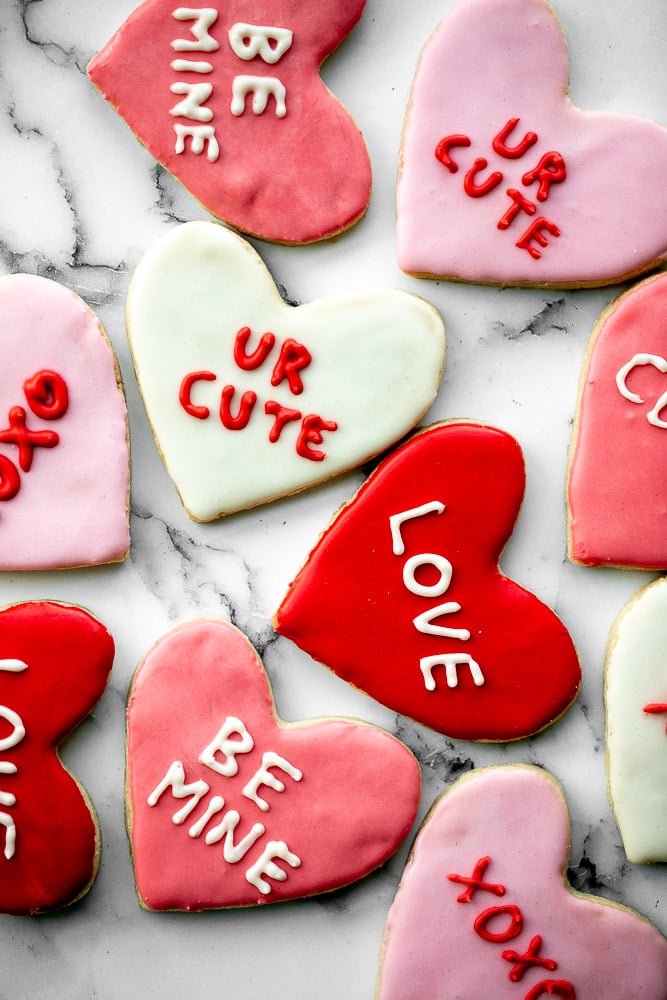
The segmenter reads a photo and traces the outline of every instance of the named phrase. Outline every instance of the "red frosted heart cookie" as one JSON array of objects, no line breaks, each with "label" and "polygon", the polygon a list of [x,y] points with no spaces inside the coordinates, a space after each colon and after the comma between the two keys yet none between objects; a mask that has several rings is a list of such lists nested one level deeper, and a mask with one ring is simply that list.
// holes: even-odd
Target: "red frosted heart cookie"
[{"label": "red frosted heart cookie", "polygon": [[209,6],[180,7],[171,0],[144,0],[87,68],[89,77],[151,153],[214,215],[251,234],[275,241],[298,244],[324,239],[350,227],[365,213],[370,196],[371,174],[367,150],[357,126],[319,78],[319,67],[361,18],[365,0],[340,0],[333,6],[302,0],[224,0]]},{"label": "red frosted heart cookie", "polygon": [[584,565],[611,565],[652,569],[667,569],[667,275],[659,274],[640,283],[616,299],[601,315],[591,335],[582,367],[579,400],[570,449],[567,498],[570,559]]},{"label": "red frosted heart cookie", "polygon": [[415,295],[394,289],[360,289],[333,295],[295,307],[284,302],[262,260],[242,237],[215,223],[199,221],[176,227],[148,251],[135,271],[128,294],[127,325],[138,381],[160,453],[191,518],[206,521],[302,490],[364,462],[406,434],[429,408],[437,392],[445,357],[445,334],[437,310]]},{"label": "red frosted heart cookie", "polygon": [[49,569],[116,562],[126,558],[129,546],[128,507],[130,478],[127,415],[120,375],[112,347],[97,318],[77,295],[53,281],[26,273],[0,278],[0,331],[3,355],[0,367],[0,570]]},{"label": "red frosted heart cookie", "polygon": [[571,890],[564,877],[568,862],[570,831],[566,802],[555,779],[538,768],[512,765],[474,771],[460,780],[434,804],[417,837],[387,921],[376,1000],[412,1000],[417,997],[445,997],[460,1000],[542,1000],[551,996],[564,1000],[664,1000],[667,981],[667,940],[646,920],[625,907]]},{"label": "red frosted heart cookie", "polygon": [[286,724],[277,717],[265,671],[254,649],[238,630],[223,620],[200,619],[173,629],[150,650],[137,670],[128,703],[127,780],[127,813],[139,899],[144,908],[198,910],[258,904],[321,893],[353,882],[383,863],[398,847],[415,820],[420,794],[420,772],[416,760],[404,745],[374,726],[337,718]]},{"label": "red frosted heart cookie", "polygon": [[67,906],[89,890],[99,866],[100,838],[95,813],[84,789],[60,760],[57,749],[65,738],[92,710],[105,688],[114,657],[114,641],[102,624],[81,608],[49,602],[29,602],[0,610],[0,912],[15,914],[32,914]]},{"label": "red frosted heart cookie", "polygon": [[578,110],[568,99],[569,63],[566,42],[552,8],[543,0],[461,0],[430,36],[418,66],[405,121],[397,195],[398,262],[405,272],[498,284],[568,287],[608,284],[647,270],[667,257],[667,199],[663,180],[667,171],[667,130],[644,119]]},{"label": "red frosted heart cookie", "polygon": [[544,604],[499,571],[498,560],[518,516],[526,477],[519,443],[503,431],[473,422],[451,421],[418,433],[386,459],[330,524],[289,589],[275,617],[274,627],[347,681],[393,709],[450,736],[463,739],[497,741],[519,739],[544,728],[560,716],[575,698],[581,678],[578,657],[565,627]]}]

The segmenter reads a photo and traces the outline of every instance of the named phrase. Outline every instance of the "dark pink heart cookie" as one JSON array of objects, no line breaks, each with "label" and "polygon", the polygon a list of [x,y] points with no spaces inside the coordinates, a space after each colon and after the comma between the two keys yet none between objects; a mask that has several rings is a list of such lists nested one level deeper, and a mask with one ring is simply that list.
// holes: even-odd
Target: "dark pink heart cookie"
[{"label": "dark pink heart cookie", "polygon": [[306,243],[329,237],[353,225],[364,214],[370,197],[371,175],[368,153],[358,128],[319,77],[320,66],[360,19],[365,0],[342,0],[331,6],[300,0],[230,0],[202,8],[179,7],[171,0],[145,0],[88,66],[89,77],[151,153],[214,215],[248,233],[282,243]]},{"label": "dark pink heart cookie", "polygon": [[200,619],[173,629],[150,650],[137,670],[128,705],[127,808],[138,895],[145,908],[199,910],[256,904],[311,895],[343,886],[362,877],[393,854],[413,825],[420,797],[420,772],[416,760],[403,744],[373,726],[348,720],[328,719],[286,724],[277,717],[266,675],[255,650],[237,629],[222,620]]}]

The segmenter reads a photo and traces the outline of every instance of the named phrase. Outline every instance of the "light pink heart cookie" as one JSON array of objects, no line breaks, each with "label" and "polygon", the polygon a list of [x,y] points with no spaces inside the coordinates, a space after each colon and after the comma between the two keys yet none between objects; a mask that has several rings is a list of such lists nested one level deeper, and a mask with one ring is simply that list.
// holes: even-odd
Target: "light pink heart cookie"
[{"label": "light pink heart cookie", "polygon": [[302,0],[226,0],[213,6],[182,7],[172,0],[144,0],[89,65],[88,76],[152,154],[215,216],[250,234],[279,242],[305,243],[330,237],[354,224],[366,211],[371,189],[371,168],[365,144],[357,126],[319,78],[320,65],[359,21],[366,0],[338,0],[334,5]]},{"label": "light pink heart cookie", "polygon": [[399,265],[408,273],[487,283],[570,287],[607,284],[647,270],[667,256],[667,130],[648,121],[628,116],[584,112],[572,105],[568,98],[569,64],[566,42],[552,8],[542,0],[463,0],[429,38],[417,69],[405,123],[397,196]]},{"label": "light pink heart cookie", "polygon": [[540,768],[512,765],[472,771],[436,802],[419,832],[387,921],[376,1000],[413,1000],[427,996],[461,1000],[540,1000],[547,997],[575,1000],[665,1000],[667,985],[667,940],[644,918],[620,905],[573,891],[565,881],[570,835],[567,807],[558,782]]},{"label": "light pink heart cookie", "polygon": [[10,570],[50,569],[115,562],[125,559],[128,549],[129,450],[126,406],[114,352],[96,316],[77,295],[52,280],[19,273],[0,279],[0,332],[2,348],[0,371],[0,569]]},{"label": "light pink heart cookie", "polygon": [[128,704],[127,810],[138,894],[144,908],[198,910],[264,903],[321,893],[353,882],[383,863],[398,847],[415,820],[420,794],[420,770],[408,748],[374,726],[348,720],[326,719],[287,724],[277,717],[266,675],[256,651],[237,629],[223,620],[200,619],[173,629],[150,650],[136,673]]},{"label": "light pink heart cookie", "polygon": [[588,343],[582,369],[579,398],[570,450],[567,493],[569,554],[572,561],[585,565],[609,565],[655,569],[667,569],[667,274],[661,274],[645,280],[612,302],[599,318]]}]

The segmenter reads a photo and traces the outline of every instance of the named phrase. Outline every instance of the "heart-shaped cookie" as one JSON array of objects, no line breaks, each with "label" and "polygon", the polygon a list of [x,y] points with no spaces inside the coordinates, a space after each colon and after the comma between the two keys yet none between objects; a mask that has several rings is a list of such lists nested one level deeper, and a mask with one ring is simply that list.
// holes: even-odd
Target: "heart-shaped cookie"
[{"label": "heart-shaped cookie", "polygon": [[657,569],[667,569],[667,373],[667,275],[661,273],[638,284],[610,304],[600,317],[591,336],[582,367],[578,407],[571,441],[568,478],[568,519],[569,553],[572,561],[586,565],[610,565]]},{"label": "heart-shaped cookie", "polygon": [[268,680],[256,651],[235,627],[222,620],[200,619],[173,629],[150,650],[137,670],[128,702],[127,773],[128,820],[139,898],[144,908],[198,910],[257,904],[312,895],[346,885],[381,865],[399,846],[415,820],[420,794],[420,772],[416,760],[403,744],[376,727],[348,720],[326,719],[284,724],[276,715]]},{"label": "heart-shaped cookie", "polygon": [[0,368],[0,569],[23,570],[48,569],[115,562],[124,559],[129,547],[128,509],[129,491],[129,460],[127,414],[117,363],[111,346],[96,316],[77,295],[54,281],[25,273],[0,278],[0,336],[3,358]]},{"label": "heart-shaped cookie", "polygon": [[667,199],[664,183],[667,167],[667,131],[651,122],[627,116],[584,112],[572,105],[568,97],[569,59],[563,34],[551,7],[543,0],[462,0],[430,36],[417,70],[406,117],[397,194],[399,264],[406,272],[485,283],[566,287],[608,284],[649,269],[667,256]]},{"label": "heart-shaped cookie", "polygon": [[526,480],[520,445],[502,430],[472,422],[452,420],[418,433],[383,461],[350,502],[334,518],[289,589],[275,617],[274,627],[347,681],[389,707],[451,737],[498,742],[519,739],[544,728],[561,715],[576,696],[580,681],[579,661],[568,632],[551,610],[501,572],[497,563],[518,515]]},{"label": "heart-shaped cookie", "polygon": [[366,0],[338,0],[335,5],[323,5],[304,0],[226,0],[207,7],[181,7],[172,0],[144,0],[89,65],[88,76],[151,153],[214,215],[246,232],[270,240],[289,243],[306,243],[330,237],[354,224],[366,211],[371,189],[371,170],[365,143],[355,123],[323,83],[318,73],[323,60],[335,49],[360,19]]},{"label": "heart-shaped cookie", "polygon": [[96,817],[84,789],[59,759],[58,748],[64,739],[92,710],[104,690],[114,658],[114,641],[102,624],[81,608],[48,602],[28,602],[0,610],[0,789],[0,912],[15,914],[30,914],[67,906],[88,891],[99,866],[100,840]]},{"label": "heart-shaped cookie", "polygon": [[667,578],[662,577],[639,591],[619,615],[610,633],[605,666],[605,687],[607,774],[609,795],[628,859],[635,863],[667,861]]},{"label": "heart-shaped cookie", "polygon": [[298,491],[358,465],[403,436],[423,415],[436,395],[444,363],[445,337],[439,314],[420,298],[399,290],[375,289],[344,293],[296,307],[285,304],[261,259],[244,239],[212,222],[192,222],[176,228],[150,249],[137,268],[129,290],[127,308],[128,329],[138,380],[159,450],[191,518],[204,521]]},{"label": "heart-shaped cookie", "polygon": [[570,832],[566,802],[557,781],[539,768],[512,765],[474,771],[460,780],[434,804],[418,835],[387,920],[377,1000],[412,1000],[417,997],[445,997],[460,1000],[536,1000],[548,997],[576,1000],[664,1000],[667,981],[667,941],[648,921],[623,906],[572,891],[564,879],[568,858]]}]

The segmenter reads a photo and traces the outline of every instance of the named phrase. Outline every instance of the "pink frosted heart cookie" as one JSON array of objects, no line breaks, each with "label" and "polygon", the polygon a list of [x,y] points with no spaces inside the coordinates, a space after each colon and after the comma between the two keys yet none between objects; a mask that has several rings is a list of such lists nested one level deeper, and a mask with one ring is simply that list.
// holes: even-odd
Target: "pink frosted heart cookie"
[{"label": "pink frosted heart cookie", "polygon": [[119,371],[112,347],[97,318],[77,295],[52,280],[23,273],[0,278],[0,334],[3,356],[0,368],[0,570],[50,569],[115,562],[125,559],[128,549],[129,456],[127,414]]},{"label": "pink frosted heart cookie", "polygon": [[570,448],[567,492],[569,555],[578,564],[667,569],[667,273],[646,279],[615,300],[601,315],[591,335],[583,362],[578,405]]},{"label": "pink frosted heart cookie", "polygon": [[0,610],[0,714],[2,733],[0,748],[0,913],[33,914],[68,906],[88,891],[98,871],[100,852],[100,835],[95,813],[85,791],[59,757],[58,748],[71,731],[90,713],[106,687],[114,656],[114,641],[102,624],[81,608],[48,602],[28,602]]},{"label": "pink frosted heart cookie", "polygon": [[360,20],[366,0],[342,0],[326,5],[300,0],[222,0],[209,6],[181,7],[172,0],[144,0],[89,65],[87,75],[152,154],[214,215],[243,231],[273,241],[302,244],[331,237],[355,224],[366,211],[371,189],[371,172],[367,150],[357,126],[319,78],[320,65]]},{"label": "pink frosted heart cookie", "polygon": [[395,852],[414,822],[420,797],[420,770],[412,754],[397,740],[371,725],[338,718],[286,724],[277,717],[266,673],[255,650],[238,630],[223,620],[200,619],[174,629],[155,644],[139,666],[131,689],[127,714],[127,814],[139,899],[144,908],[196,910],[251,905],[307,896],[340,887],[365,876]]},{"label": "pink frosted heart cookie", "polygon": [[628,860],[637,863],[667,861],[667,578],[662,577],[639,591],[618,616],[609,636],[605,668],[607,778],[609,795]]},{"label": "pink frosted heart cookie", "polygon": [[389,446],[414,426],[435,399],[444,363],[445,339],[441,318],[429,304],[410,293],[389,289],[370,289],[338,294],[296,307],[285,304],[261,259],[244,239],[213,222],[192,222],[174,229],[147,253],[135,271],[128,294],[127,326],[139,384],[160,453],[191,518],[204,521],[288,495],[354,467]]},{"label": "pink frosted heart cookie", "polygon": [[459,739],[502,741],[519,739],[545,728],[563,714],[577,695],[581,677],[577,655],[565,626],[544,604],[501,572],[498,559],[514,527],[523,496],[525,476],[522,452],[515,438],[496,428],[468,421],[450,421],[419,432],[386,458],[326,529],[288,591],[273,620],[276,629],[344,679],[393,709],[438,731]]},{"label": "pink frosted heart cookie", "polygon": [[647,920],[623,906],[573,891],[565,880],[570,839],[569,818],[561,788],[549,774],[535,767],[512,765],[473,771],[459,781],[434,804],[416,839],[387,921],[376,1000],[413,1000],[432,996],[462,1000],[541,1000],[548,997],[575,1000],[665,1000],[667,979],[667,941]]},{"label": "pink frosted heart cookie", "polygon": [[462,0],[428,39],[417,70],[405,122],[397,195],[399,265],[408,273],[495,284],[564,287],[605,285],[646,271],[667,257],[667,199],[663,182],[667,169],[667,131],[652,122],[626,116],[580,111],[568,99],[569,65],[566,43],[554,12],[544,0]]}]

